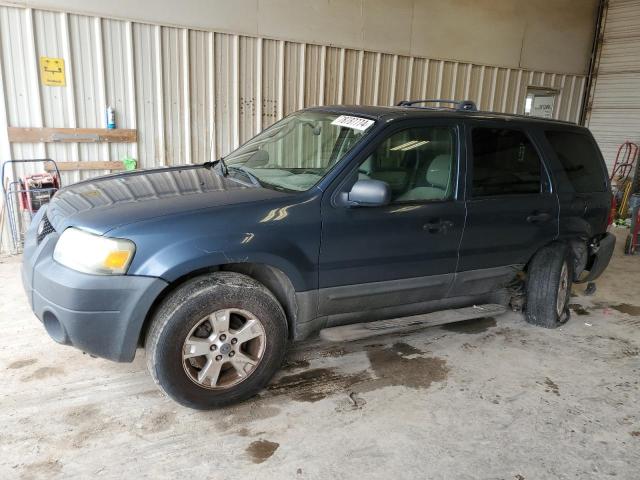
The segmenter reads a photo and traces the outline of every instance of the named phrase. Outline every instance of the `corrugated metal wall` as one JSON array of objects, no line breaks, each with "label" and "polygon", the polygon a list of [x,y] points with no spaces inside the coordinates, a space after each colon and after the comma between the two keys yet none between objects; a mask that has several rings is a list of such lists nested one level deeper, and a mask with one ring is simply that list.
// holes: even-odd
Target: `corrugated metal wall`
[{"label": "corrugated metal wall", "polygon": [[591,102],[587,123],[599,144],[610,168],[613,164],[619,145],[628,140],[640,144],[640,0],[610,0],[607,10],[603,35],[600,47],[599,60],[591,93]]},{"label": "corrugated metal wall", "polygon": [[[464,98],[474,100],[482,110],[522,113],[527,86],[553,88],[559,91],[554,116],[560,119],[578,121],[585,76],[548,73],[382,53],[186,29],[48,11],[0,6],[0,154],[3,159],[49,157],[59,161],[101,161],[135,157],[142,168],[201,162],[224,155],[287,113],[308,106],[340,103],[390,105],[407,98]],[[104,128],[106,105],[115,107],[118,127],[138,129],[138,143],[131,144],[8,144],[5,126]],[[67,87],[46,87],[39,83],[38,60],[42,56],[65,58]],[[65,184],[104,172],[65,172]]]}]

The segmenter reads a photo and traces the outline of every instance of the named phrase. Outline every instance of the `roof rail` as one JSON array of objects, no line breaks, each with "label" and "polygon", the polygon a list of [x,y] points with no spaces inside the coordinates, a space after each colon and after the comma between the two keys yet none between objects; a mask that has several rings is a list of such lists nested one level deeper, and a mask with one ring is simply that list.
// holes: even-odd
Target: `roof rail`
[{"label": "roof rail", "polygon": [[[425,99],[421,100],[404,100],[399,102],[396,106],[401,106],[412,107],[417,104],[430,103],[442,103],[453,104],[453,107],[443,107],[459,111],[468,111],[477,112],[478,110],[476,105],[473,101],[469,100],[465,100],[461,101],[446,99]],[[418,108],[437,108],[435,107],[415,107]]]}]

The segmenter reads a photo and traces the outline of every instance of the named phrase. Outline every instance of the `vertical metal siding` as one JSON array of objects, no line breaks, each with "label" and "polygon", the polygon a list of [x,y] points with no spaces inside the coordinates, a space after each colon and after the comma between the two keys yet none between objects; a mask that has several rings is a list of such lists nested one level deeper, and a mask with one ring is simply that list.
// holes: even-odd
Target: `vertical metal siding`
[{"label": "vertical metal siding", "polygon": [[[262,58],[261,65],[262,71],[261,76],[262,80],[261,85],[262,109],[262,128],[266,128],[279,119],[279,115],[278,96],[279,70],[280,56],[281,52],[277,41],[264,39],[262,43]],[[223,154],[227,154],[230,148],[224,148]]]},{"label": "vertical metal siding", "polygon": [[343,76],[344,81],[343,94],[343,103],[353,105],[358,104],[358,86],[360,83],[358,80],[360,71],[359,68],[360,63],[359,62],[361,52],[347,49],[345,52],[345,60]]},{"label": "vertical metal siding", "polygon": [[590,96],[591,100],[587,118],[587,124],[598,142],[609,167],[613,165],[618,147],[627,140],[640,143],[640,0],[611,0],[608,5],[598,68]]},{"label": "vertical metal siding", "polygon": [[[67,81],[71,80],[73,87],[74,112],[75,116],[75,127],[84,128],[90,128],[97,127],[101,117],[98,108],[98,95],[95,90],[96,82],[96,69],[94,59],[96,44],[92,20],[88,17],[74,15],[68,18],[67,22],[68,28],[69,48],[71,56],[74,60],[71,64],[65,63]],[[73,152],[85,161],[92,160],[100,160],[99,146],[90,144],[78,144]],[[69,175],[76,181],[81,179],[80,172],[75,172]]]},{"label": "vertical metal siding", "polygon": [[284,78],[285,82],[283,86],[284,103],[283,108],[284,112],[290,112],[298,110],[304,103],[305,55],[305,44],[285,42],[284,61]]},{"label": "vertical metal siding", "polygon": [[193,163],[199,163],[213,159],[212,150],[215,137],[213,132],[215,108],[213,87],[214,83],[213,44],[213,34],[209,32],[191,31],[189,44],[190,54],[190,93],[191,154]]},{"label": "vertical metal siding", "polygon": [[184,119],[188,114],[188,104],[185,100],[184,93],[189,80],[185,74],[184,66],[189,59],[184,56],[186,39],[181,29],[162,27],[162,50],[163,54],[162,69],[163,97],[165,152],[166,157],[165,161],[167,165],[176,165],[190,163],[190,144],[185,137]]},{"label": "vertical metal siding", "polygon": [[[138,144],[7,144],[4,131],[0,136],[0,153],[15,158],[35,158],[47,155],[58,161],[87,161],[120,160],[127,155],[136,158],[140,168],[201,162],[222,156],[287,114],[303,107],[336,103],[390,105],[407,98],[466,98],[476,101],[481,108],[521,114],[527,86],[547,86],[560,90],[555,117],[575,121],[579,113],[585,77],[440,60],[181,28],[0,5],[0,77],[7,125],[23,127],[63,127],[100,128],[105,126],[105,107],[114,106],[118,127],[138,129]],[[67,80],[67,87],[47,87],[40,84],[38,68],[39,56],[63,57]],[[64,181],[68,183],[104,172],[65,172]],[[633,33],[635,24],[627,22],[619,27]],[[634,90],[626,89],[626,96],[635,96]],[[614,57],[606,68],[615,68]]]},{"label": "vertical metal siding", "polygon": [[164,138],[163,125],[160,125],[160,121],[164,122],[162,106],[162,97],[157,96],[162,90],[161,78],[156,67],[159,62],[160,47],[157,43],[156,27],[142,24],[133,24],[133,59],[136,95],[135,101],[136,123],[142,128],[138,128],[138,155],[137,159],[140,165],[145,167],[160,166],[165,165],[164,154]]},{"label": "vertical metal siding", "polygon": [[[135,102],[135,90],[133,90],[129,80],[135,75],[128,61],[129,47],[127,37],[128,22],[124,22],[104,19],[102,23],[103,45],[108,45],[110,48],[104,48],[104,69],[106,104],[112,106],[116,112],[116,123],[119,128],[135,128],[135,111],[131,111],[131,104]],[[120,143],[109,144],[108,156],[106,160],[113,159],[120,159],[133,154],[131,144]]]}]

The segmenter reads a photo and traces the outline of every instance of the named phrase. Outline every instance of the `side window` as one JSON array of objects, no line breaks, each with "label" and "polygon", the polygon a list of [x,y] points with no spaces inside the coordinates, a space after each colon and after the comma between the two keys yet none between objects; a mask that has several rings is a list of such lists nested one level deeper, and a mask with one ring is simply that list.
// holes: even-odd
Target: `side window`
[{"label": "side window", "polygon": [[569,189],[579,193],[602,192],[606,191],[606,175],[596,146],[593,140],[586,134],[563,131],[546,131],[545,135],[561,164],[567,176]]},{"label": "side window", "polygon": [[539,193],[541,190],[541,161],[536,150],[526,135],[518,130],[494,128],[474,128],[472,132],[473,162],[473,176],[472,197]]},{"label": "side window", "polygon": [[392,192],[392,202],[434,201],[448,199],[452,197],[455,159],[455,133],[450,127],[421,127],[400,131],[387,138],[358,168],[359,178],[366,178],[384,181],[390,185]]}]

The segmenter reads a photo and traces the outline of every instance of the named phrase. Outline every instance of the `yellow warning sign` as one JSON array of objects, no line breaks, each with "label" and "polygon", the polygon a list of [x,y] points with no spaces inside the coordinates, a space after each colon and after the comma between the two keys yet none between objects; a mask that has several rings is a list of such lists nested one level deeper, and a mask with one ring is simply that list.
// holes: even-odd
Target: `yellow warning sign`
[{"label": "yellow warning sign", "polygon": [[40,57],[40,65],[41,81],[43,85],[50,86],[65,86],[66,82],[65,78],[64,59],[58,58]]}]

